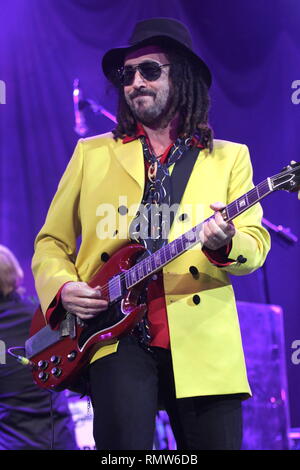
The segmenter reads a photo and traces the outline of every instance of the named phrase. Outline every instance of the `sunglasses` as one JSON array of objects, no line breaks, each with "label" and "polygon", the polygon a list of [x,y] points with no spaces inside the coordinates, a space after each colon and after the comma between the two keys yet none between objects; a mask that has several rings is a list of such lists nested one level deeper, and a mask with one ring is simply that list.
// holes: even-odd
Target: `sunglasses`
[{"label": "sunglasses", "polygon": [[143,77],[148,81],[155,81],[160,77],[162,72],[162,68],[171,65],[169,64],[159,64],[153,61],[146,61],[141,63],[134,66],[130,65],[125,66],[118,69],[118,74],[120,82],[122,86],[127,86],[132,85],[135,75],[137,69]]}]

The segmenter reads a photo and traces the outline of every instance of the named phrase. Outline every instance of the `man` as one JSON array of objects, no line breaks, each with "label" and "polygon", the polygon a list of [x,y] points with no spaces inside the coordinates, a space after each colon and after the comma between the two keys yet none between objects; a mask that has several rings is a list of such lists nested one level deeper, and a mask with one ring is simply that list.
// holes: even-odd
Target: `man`
[{"label": "man", "polygon": [[[0,450],[45,450],[51,448],[52,435],[51,428],[51,419],[53,419],[54,433],[53,448],[59,450],[66,449],[73,450],[77,449],[74,430],[74,425],[64,393],[59,393],[52,396],[53,417],[50,416],[50,396],[48,392],[37,388],[33,382],[31,371],[17,362],[15,358],[7,354],[5,363],[0,365]],[[35,303],[22,295],[23,272],[18,261],[14,255],[7,247],[0,245],[0,324],[1,338],[7,349],[22,346],[28,337],[31,320],[36,307]],[[17,349],[16,354],[21,353]]]},{"label": "man", "polygon": [[[98,449],[151,449],[158,403],[168,411],[178,449],[239,449],[241,444],[241,400],[251,394],[247,379],[234,296],[228,273],[239,275],[250,273],[261,266],[269,249],[269,235],[261,226],[262,208],[256,205],[237,218],[235,224],[225,222],[220,209],[252,188],[252,171],[247,146],[214,139],[208,121],[210,71],[201,58],[193,51],[189,32],[180,22],[167,18],[154,18],[137,23],[130,40],[130,46],[111,50],[105,54],[102,63],[104,74],[119,90],[118,124],[112,133],[80,140],[56,193],[43,228],[37,237],[33,268],[42,308],[48,321],[55,325],[67,309],[85,322],[105,313],[108,304],[101,296],[101,287],[91,288],[86,284],[112,254],[131,240],[142,243],[149,254],[199,223],[199,211],[203,220],[215,214],[203,227],[201,233],[202,251],[200,244],[173,260],[149,283],[147,293],[147,316],[133,332],[114,344],[100,347],[90,362],[90,384],[94,415],[94,436]],[[164,216],[152,219],[153,207],[157,209],[172,202],[172,189],[176,192],[177,186],[170,175],[182,161],[186,167],[193,153],[198,157],[194,163],[170,231],[166,230]],[[105,225],[104,209],[108,204],[116,209],[117,219]],[[76,254],[76,238],[82,236],[80,249]]]}]

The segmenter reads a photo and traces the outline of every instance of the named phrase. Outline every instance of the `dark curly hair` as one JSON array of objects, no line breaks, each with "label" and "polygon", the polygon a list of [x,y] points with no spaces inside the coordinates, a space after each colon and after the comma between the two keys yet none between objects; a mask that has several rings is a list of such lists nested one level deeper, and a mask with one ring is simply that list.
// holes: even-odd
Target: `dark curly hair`
[{"label": "dark curly hair", "polygon": [[[179,123],[178,134],[184,137],[198,136],[202,145],[211,152],[213,148],[213,132],[208,122],[208,116],[210,105],[210,100],[207,86],[201,77],[201,73],[194,62],[185,55],[169,48],[165,51],[171,64],[170,71],[170,78],[173,92],[168,110],[161,122],[161,127],[166,127],[178,111],[179,117]],[[117,126],[113,131],[114,139],[123,138],[127,135],[130,136],[134,135],[136,130],[136,119],[126,101],[123,87],[119,87],[119,98],[117,116]]]}]

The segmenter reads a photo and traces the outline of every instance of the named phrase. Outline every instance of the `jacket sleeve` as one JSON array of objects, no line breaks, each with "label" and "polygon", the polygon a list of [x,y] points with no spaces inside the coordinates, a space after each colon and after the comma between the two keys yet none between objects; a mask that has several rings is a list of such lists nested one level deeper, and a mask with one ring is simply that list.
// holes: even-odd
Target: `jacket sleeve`
[{"label": "jacket sleeve", "polygon": [[36,289],[41,305],[42,310],[45,314],[47,310],[55,300],[56,296],[62,285],[69,281],[78,281],[79,279],[75,266],[77,239],[80,234],[81,230],[79,207],[79,203],[82,179],[83,155],[82,144],[82,140],[79,140],[72,157],[61,179],[56,193],[51,204],[44,224],[37,236],[35,242],[35,250],[32,262],[32,268],[35,280]]},{"label": "jacket sleeve", "polygon": [[[228,259],[223,261],[224,265],[219,267],[231,274],[238,275],[249,274],[262,266],[265,260],[270,247],[270,236],[267,230],[261,224],[262,217],[263,213],[261,205],[258,203],[235,218],[233,222],[237,231],[232,239],[231,248],[227,255]],[[242,145],[237,155],[232,169],[230,181],[228,188],[227,199],[228,204],[235,200],[252,189],[254,185],[252,180],[253,174],[252,166],[249,153],[247,146]]]}]

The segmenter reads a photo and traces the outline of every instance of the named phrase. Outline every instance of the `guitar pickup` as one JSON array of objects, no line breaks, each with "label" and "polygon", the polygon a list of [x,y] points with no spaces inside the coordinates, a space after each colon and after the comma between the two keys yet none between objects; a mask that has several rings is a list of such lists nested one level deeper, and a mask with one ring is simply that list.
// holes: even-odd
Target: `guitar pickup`
[{"label": "guitar pickup", "polygon": [[122,285],[121,276],[119,275],[117,275],[110,279],[108,283],[109,295],[110,302],[112,302],[121,298],[122,296]]}]

